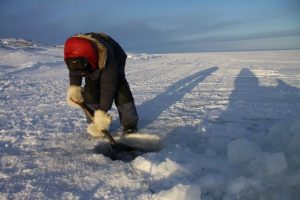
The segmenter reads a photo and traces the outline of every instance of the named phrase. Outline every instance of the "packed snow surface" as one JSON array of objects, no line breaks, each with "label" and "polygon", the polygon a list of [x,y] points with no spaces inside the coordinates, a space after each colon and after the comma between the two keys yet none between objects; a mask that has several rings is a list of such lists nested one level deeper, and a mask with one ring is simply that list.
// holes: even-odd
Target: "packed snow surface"
[{"label": "packed snow surface", "polygon": [[[2,42],[0,51],[0,199],[154,199],[161,200],[188,199],[219,200],[250,199],[295,200],[300,198],[300,51],[239,52],[223,53],[200,53],[152,55],[142,54],[130,54],[126,68],[127,77],[134,95],[140,118],[139,131],[162,138],[163,149],[159,152],[140,155],[130,162],[113,161],[102,155],[96,154],[91,150],[100,140],[90,138],[86,132],[86,121],[82,111],[68,107],[65,100],[68,83],[68,73],[63,60],[63,47],[35,46],[29,48],[16,45],[12,48],[7,46],[8,42]],[[115,106],[110,112],[114,119],[111,131],[113,135],[119,134],[121,129]]]}]

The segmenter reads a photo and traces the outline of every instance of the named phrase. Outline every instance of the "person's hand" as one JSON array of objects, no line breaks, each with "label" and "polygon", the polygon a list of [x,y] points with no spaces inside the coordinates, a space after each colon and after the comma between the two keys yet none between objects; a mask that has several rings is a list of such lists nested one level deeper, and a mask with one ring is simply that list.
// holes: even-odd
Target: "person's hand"
[{"label": "person's hand", "polygon": [[98,130],[95,123],[93,122],[89,124],[88,124],[87,128],[87,132],[88,132],[90,136],[95,137],[105,137],[105,133],[104,133],[100,130]]},{"label": "person's hand", "polygon": [[67,97],[66,99],[69,106],[76,108],[80,108],[80,105],[77,104],[80,103],[84,102],[84,99],[82,93],[82,88],[80,86],[76,86],[72,85],[68,88],[67,93]]},{"label": "person's hand", "polygon": [[112,121],[112,117],[106,112],[102,110],[96,110],[94,114],[94,122],[96,126],[97,129],[101,131],[106,131],[108,130],[110,125]]},{"label": "person's hand", "polygon": [[112,118],[109,114],[102,110],[96,110],[94,116],[94,122],[90,123],[87,128],[87,132],[93,137],[104,137],[107,135],[103,132],[108,130],[110,125],[112,121]]}]

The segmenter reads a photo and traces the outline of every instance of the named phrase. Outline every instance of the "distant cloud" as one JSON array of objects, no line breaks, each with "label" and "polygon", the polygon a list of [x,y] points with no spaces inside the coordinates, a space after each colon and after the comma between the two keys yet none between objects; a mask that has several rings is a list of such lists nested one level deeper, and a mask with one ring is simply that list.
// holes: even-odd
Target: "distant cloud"
[{"label": "distant cloud", "polygon": [[[160,1],[136,0],[125,1],[119,0],[112,1],[106,0],[91,0],[87,1],[81,0],[54,0],[48,1],[28,0],[24,1],[14,0],[1,0],[0,5],[0,37],[18,37],[53,44],[63,44],[66,38],[76,33],[91,32],[106,32],[118,40],[127,51],[142,52],[180,52],[214,50],[253,49],[263,47],[286,48],[300,48],[300,26],[299,22],[300,16],[300,4],[298,0],[290,0],[282,1],[278,0],[268,1],[253,0],[247,1],[229,0],[225,2],[217,1],[200,1],[192,0],[188,3],[183,1],[169,0]],[[275,44],[271,45],[270,39]]]}]

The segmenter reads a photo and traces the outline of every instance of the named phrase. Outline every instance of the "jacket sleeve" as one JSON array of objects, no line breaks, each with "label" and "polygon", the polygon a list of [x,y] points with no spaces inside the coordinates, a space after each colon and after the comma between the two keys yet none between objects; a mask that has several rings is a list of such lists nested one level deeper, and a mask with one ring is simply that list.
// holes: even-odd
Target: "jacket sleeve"
[{"label": "jacket sleeve", "polygon": [[69,71],[69,75],[70,85],[72,85],[81,86],[82,82],[82,76],[81,76],[77,74],[72,71]]},{"label": "jacket sleeve", "polygon": [[127,55],[123,49],[119,44],[120,43],[115,42],[115,49],[116,59],[117,59],[119,63],[118,63],[123,70],[124,68],[126,63]]},{"label": "jacket sleeve", "polygon": [[118,78],[119,74],[118,72],[118,68],[115,62],[112,59],[108,65],[108,66],[103,69],[101,73],[100,82],[100,109],[106,111],[110,110],[112,106],[112,104],[117,93],[118,83]]}]

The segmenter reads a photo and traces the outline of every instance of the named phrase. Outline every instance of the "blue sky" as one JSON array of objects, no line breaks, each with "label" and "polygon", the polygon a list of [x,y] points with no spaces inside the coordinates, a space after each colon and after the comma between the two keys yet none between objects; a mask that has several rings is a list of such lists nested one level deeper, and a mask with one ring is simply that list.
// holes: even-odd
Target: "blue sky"
[{"label": "blue sky", "polygon": [[92,32],[104,32],[112,36],[123,46],[126,51],[135,52],[161,53],[180,52],[217,51],[256,50],[291,49],[300,49],[300,0],[185,0],[77,0],[0,0],[0,38],[14,37],[23,38],[50,44],[63,44],[68,37],[77,33]]}]

